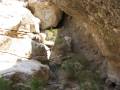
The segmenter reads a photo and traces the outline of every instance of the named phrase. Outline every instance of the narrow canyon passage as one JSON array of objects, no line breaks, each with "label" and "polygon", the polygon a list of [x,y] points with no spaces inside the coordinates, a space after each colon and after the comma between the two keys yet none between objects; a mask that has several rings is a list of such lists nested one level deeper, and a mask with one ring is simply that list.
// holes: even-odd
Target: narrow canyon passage
[{"label": "narrow canyon passage", "polygon": [[119,8],[120,4],[119,0],[110,0],[106,1],[98,0],[99,1],[93,0],[46,0],[0,0],[0,90],[120,90],[119,84],[120,80],[119,62],[120,50],[119,43],[120,45],[119,35],[120,37],[119,28],[119,19],[120,14],[119,13],[120,9]]}]

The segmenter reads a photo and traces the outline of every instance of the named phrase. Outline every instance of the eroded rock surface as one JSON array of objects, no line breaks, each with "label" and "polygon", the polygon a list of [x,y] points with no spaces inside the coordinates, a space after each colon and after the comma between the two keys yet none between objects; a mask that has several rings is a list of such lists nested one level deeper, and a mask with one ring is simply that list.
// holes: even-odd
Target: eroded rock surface
[{"label": "eroded rock surface", "polygon": [[0,31],[1,34],[5,34],[11,36],[15,36],[19,35],[17,33],[21,32],[25,33],[23,32],[39,32],[37,33],[41,32],[39,30],[39,26],[40,20],[32,15],[32,13],[26,8],[14,5],[12,6],[10,5],[0,4],[0,21],[1,19],[0,24],[0,29],[1,33]]},{"label": "eroded rock surface", "polygon": [[[8,79],[14,79],[12,80],[16,79],[22,81],[24,81],[30,79],[31,77],[35,77],[38,76],[36,77],[41,78],[47,80],[48,80],[49,76],[49,67],[46,65],[44,65],[39,62],[35,60],[20,59],[16,60],[12,58],[8,60],[7,58],[6,60],[1,58],[0,73],[2,76],[3,77],[7,78]],[[13,76],[17,75],[16,76],[16,77]],[[5,56],[7,56],[6,54]]]},{"label": "eroded rock surface", "polygon": [[[41,78],[47,80],[48,80],[49,76],[49,67],[46,65],[41,64],[40,61],[44,61],[48,60],[49,56],[50,56],[50,52],[49,48],[45,45],[41,43],[41,44],[31,40],[32,39],[27,38],[21,39],[12,38],[8,37],[3,37],[5,38],[2,37],[4,41],[0,43],[3,44],[0,48],[1,48],[0,51],[0,75],[7,78],[12,79],[13,79],[15,75],[18,81],[18,79],[21,81],[27,80],[35,75],[35,77],[38,76],[36,77]],[[26,59],[29,58],[35,58],[31,60],[32,59]]]},{"label": "eroded rock surface", "polygon": [[[99,0],[78,0],[50,0],[53,2],[62,10],[73,18],[76,24],[75,23],[74,35],[79,34],[77,33],[83,33],[79,31],[83,28],[85,33],[91,36],[101,51],[104,56],[106,57],[107,61],[107,74],[109,79],[114,82],[120,82],[120,31],[119,33],[120,25],[120,9],[119,9],[120,4],[119,0],[105,0],[107,1]],[[78,43],[80,42],[76,40]],[[69,20],[71,19],[70,17]],[[82,35],[84,34],[80,34]],[[83,38],[82,40],[84,40]],[[78,37],[79,39],[79,36]]]},{"label": "eroded rock surface", "polygon": [[[37,77],[37,76],[43,79],[48,80],[49,76],[49,67],[40,63],[41,60],[48,60],[48,59],[50,56],[50,51],[48,47],[44,44],[41,42],[39,42],[40,40],[42,41],[43,36],[40,33],[39,26],[40,20],[32,15],[32,13],[26,8],[22,6],[12,5],[10,4],[0,3],[0,75],[7,78],[12,79],[15,77],[13,76],[17,77],[17,81],[19,78],[21,82],[22,81],[29,79],[29,77]],[[32,39],[36,37],[36,36],[39,37],[39,41],[35,40]],[[35,33],[37,34],[34,34]],[[32,59],[33,58],[35,59]],[[38,60],[40,61],[37,61]]]},{"label": "eroded rock surface", "polygon": [[41,21],[41,28],[44,29],[52,27],[56,27],[61,19],[62,15],[62,14],[61,10],[52,3],[47,0],[28,0],[28,4],[30,9],[31,9],[35,16],[39,18]]}]

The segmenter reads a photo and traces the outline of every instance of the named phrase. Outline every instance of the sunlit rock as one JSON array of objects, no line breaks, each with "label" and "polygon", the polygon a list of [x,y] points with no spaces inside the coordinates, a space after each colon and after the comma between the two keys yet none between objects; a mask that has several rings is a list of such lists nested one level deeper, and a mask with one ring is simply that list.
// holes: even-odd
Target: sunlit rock
[{"label": "sunlit rock", "polygon": [[3,77],[8,78],[6,79],[18,80],[22,81],[27,80],[31,77],[37,77],[43,79],[48,80],[49,76],[49,67],[45,65],[44,65],[39,62],[35,60],[21,59],[16,59],[15,57],[13,58],[6,57],[6,59],[1,58],[0,65],[0,75]]},{"label": "sunlit rock", "polygon": [[10,37],[6,36],[4,36],[0,35],[0,50],[5,50],[9,48],[11,43],[12,43],[12,41]]},{"label": "sunlit rock", "polygon": [[14,5],[19,6],[26,7],[28,3],[27,0],[1,0],[0,3],[2,3],[8,5]]},{"label": "sunlit rock", "polygon": [[[34,57],[44,57],[44,59],[49,59],[50,55],[50,51],[48,47],[46,45],[42,44],[44,41],[46,36],[44,34],[40,33],[39,28],[39,24],[40,20],[33,16],[29,10],[23,7],[12,6],[8,5],[0,4],[0,34],[2,35],[0,39],[0,45],[1,51],[3,51],[11,53],[17,55],[19,57],[31,58]],[[36,37],[37,35],[42,42],[35,41],[33,38]],[[37,34],[32,33],[32,32],[36,32]],[[9,9],[9,13],[8,11]]]},{"label": "sunlit rock", "polygon": [[[40,62],[36,61],[38,60],[40,61],[44,59],[40,56],[43,56],[45,61],[47,58],[48,60],[50,53],[50,52],[49,48],[45,45],[41,43],[37,43],[37,42],[32,40],[29,38],[11,38],[7,36],[0,36],[0,75],[4,77],[9,79],[13,79],[14,77],[14,76],[21,80],[21,81],[26,80],[30,77],[32,76],[39,77],[43,79],[46,79],[46,81],[49,77],[49,70],[48,66],[44,65],[43,66]],[[30,59],[26,59],[28,58],[35,58],[31,60]]]},{"label": "sunlit rock", "polygon": [[40,61],[47,60],[50,58],[51,52],[49,47],[44,44],[33,41],[32,44],[32,53],[31,57],[36,59]]},{"label": "sunlit rock", "polygon": [[[49,76],[49,67],[46,65],[42,65],[40,62],[41,58],[42,60],[41,56],[44,57],[45,60],[48,60],[50,56],[50,49],[45,45],[41,42],[38,42],[32,39],[37,35],[37,33],[40,38],[39,33],[40,33],[39,26],[40,20],[32,15],[32,14],[28,9],[18,5],[19,6],[12,4],[13,5],[9,4],[6,0],[7,3],[0,3],[0,76],[10,79],[15,80],[17,76],[17,80],[19,80],[23,81],[27,79],[29,79],[29,77],[39,77],[42,79],[48,80]],[[41,38],[44,38],[44,34],[43,37],[41,34]],[[39,61],[39,62],[37,61],[38,59]],[[11,0],[10,2],[12,2]]]},{"label": "sunlit rock", "polygon": [[13,5],[13,6],[2,4],[0,4],[0,32],[1,34],[5,34],[9,36],[16,37],[19,35],[25,34],[23,33],[26,32],[39,32],[37,33],[41,32],[39,30],[39,26],[40,20],[32,15],[32,13],[26,8],[18,6]]},{"label": "sunlit rock", "polygon": [[42,60],[42,59],[47,60],[49,59],[51,53],[49,47],[48,47],[45,45],[41,43],[39,43],[35,41],[34,41],[30,38],[11,38],[8,40],[8,44],[5,36],[4,39],[6,41],[1,42],[1,45],[0,49],[1,47],[0,51],[3,52],[7,52],[13,54],[18,57],[21,58],[33,58],[37,59]]},{"label": "sunlit rock", "polygon": [[17,57],[13,55],[11,55],[11,54],[4,51],[0,51],[0,74],[1,72],[2,71],[6,70],[14,66],[17,60]]}]

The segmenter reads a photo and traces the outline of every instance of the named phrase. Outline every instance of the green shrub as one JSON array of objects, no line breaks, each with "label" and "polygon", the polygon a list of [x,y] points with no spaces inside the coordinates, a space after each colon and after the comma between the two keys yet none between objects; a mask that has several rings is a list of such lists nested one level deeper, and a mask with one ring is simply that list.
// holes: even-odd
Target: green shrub
[{"label": "green shrub", "polygon": [[62,67],[67,73],[69,78],[77,79],[80,72],[88,66],[88,62],[85,61],[87,60],[83,57],[79,57],[79,54],[78,56],[76,55],[72,55],[71,58],[70,57],[67,61],[66,59],[62,65]]},{"label": "green shrub", "polygon": [[71,55],[73,56],[69,59],[64,61],[64,64],[63,62],[62,67],[68,75],[68,79],[72,79],[77,81],[79,83],[80,89],[81,90],[102,90],[103,88],[103,83],[98,72],[96,71],[93,72],[93,70],[91,70],[90,62],[87,61],[83,56],[77,55]]},{"label": "green shrub", "polygon": [[[0,90],[44,90],[45,85],[46,87],[47,82],[44,80],[42,80],[38,78],[33,78],[25,82],[24,82],[22,86],[21,85],[19,86],[14,85],[16,84],[12,85],[12,82],[8,80],[6,80],[2,78],[0,78]],[[14,86],[14,87],[13,88],[13,86]]]},{"label": "green shrub", "polygon": [[2,78],[0,78],[0,90],[11,90],[10,83],[11,85],[11,82]]},{"label": "green shrub", "polygon": [[51,28],[50,30],[46,30],[45,32],[47,35],[46,40],[48,40],[55,41],[57,36],[58,29],[53,29]]},{"label": "green shrub", "polygon": [[46,86],[46,81],[35,78],[33,78],[30,83],[31,89],[32,90],[44,90],[45,84]]}]

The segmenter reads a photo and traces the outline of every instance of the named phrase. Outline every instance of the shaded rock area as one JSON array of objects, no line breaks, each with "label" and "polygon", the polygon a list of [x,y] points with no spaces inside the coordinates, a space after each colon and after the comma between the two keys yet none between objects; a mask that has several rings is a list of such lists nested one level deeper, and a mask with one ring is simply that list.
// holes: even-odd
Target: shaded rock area
[{"label": "shaded rock area", "polygon": [[[54,48],[52,50],[51,57],[52,63],[50,63],[50,67],[52,71],[53,71],[55,75],[53,79],[52,81],[51,79],[50,85],[49,85],[47,90],[51,90],[52,89],[57,90],[95,90],[103,90],[104,88],[104,81],[101,77],[101,70],[100,72],[101,67],[100,67],[103,63],[100,61],[98,60],[104,60],[104,57],[102,57],[101,53],[97,54],[94,51],[94,49],[97,50],[91,46],[92,47],[89,47],[90,43],[85,43],[81,41],[81,42],[78,46],[83,47],[81,48],[77,48],[77,45],[75,47],[73,43],[73,37],[70,32],[72,31],[70,30],[69,32],[68,25],[71,25],[69,26],[75,25],[71,22],[70,24],[67,23],[65,27],[63,28],[58,30],[58,32]],[[102,75],[105,79],[106,73],[103,73]],[[80,38],[75,38],[76,36],[74,38],[74,39],[82,39]],[[65,32],[64,28],[67,30]],[[66,18],[65,22],[67,20]],[[78,35],[80,36],[79,33]],[[48,88],[52,88],[50,89]],[[71,30],[71,27],[70,28]],[[92,51],[89,51],[90,50]]]},{"label": "shaded rock area", "polygon": [[[114,88],[113,90],[117,87],[117,90],[119,90],[120,74],[119,64],[120,56],[120,38],[119,40],[120,34],[119,30],[120,24],[119,26],[120,17],[120,13],[119,15],[120,10],[119,7],[120,1],[118,0],[105,0],[107,1],[99,0],[77,0],[49,0],[55,3],[56,5],[57,6],[67,14],[72,17],[69,18],[69,22],[71,19],[72,18],[75,26],[73,28],[74,32],[71,32],[71,33],[73,37],[78,37],[73,40],[73,44],[75,47],[77,52],[78,50],[79,52],[81,41],[82,39],[83,43],[86,38],[81,38],[81,40],[78,40],[79,37],[80,39],[80,35],[86,35],[86,36],[90,35],[90,36],[94,42],[95,47],[99,47],[97,48],[102,54],[106,59],[107,61],[106,67],[107,65],[107,76],[108,80],[107,81],[114,83],[113,88]],[[69,28],[73,26],[68,26],[68,30],[72,30]],[[102,60],[101,58],[101,62],[104,62],[103,58]],[[95,51],[95,53],[98,53],[96,50]],[[90,39],[89,37],[88,40]],[[91,41],[86,41],[89,42]],[[75,46],[77,45],[78,47]],[[70,25],[72,25],[71,23]],[[83,33],[82,31],[83,29]],[[82,46],[81,48],[83,48]],[[84,49],[83,51],[85,51]],[[89,54],[91,54],[90,52]],[[111,84],[110,85],[111,87]]]}]

